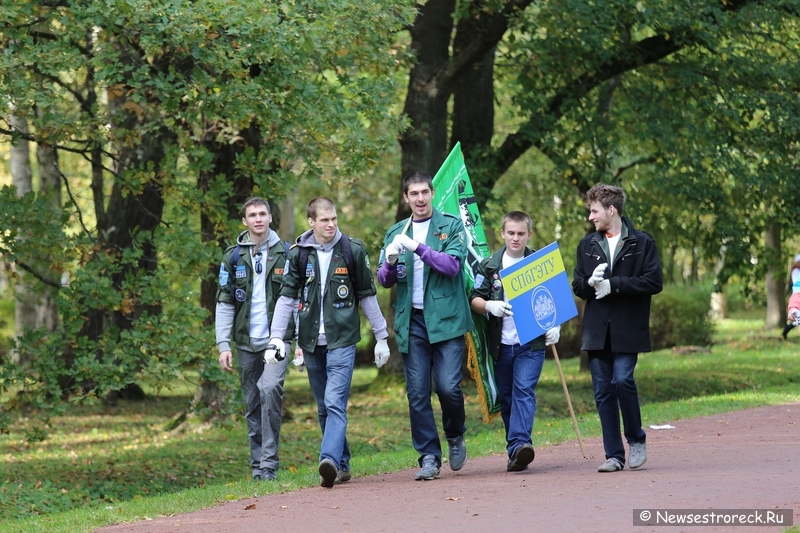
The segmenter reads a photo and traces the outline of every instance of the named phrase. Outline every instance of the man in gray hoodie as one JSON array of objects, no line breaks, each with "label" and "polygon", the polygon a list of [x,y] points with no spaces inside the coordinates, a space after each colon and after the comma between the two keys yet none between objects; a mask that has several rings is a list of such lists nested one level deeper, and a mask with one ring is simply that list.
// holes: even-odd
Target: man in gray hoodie
[{"label": "man in gray hoodie", "polygon": [[[275,480],[278,467],[278,448],[282,414],[284,377],[286,369],[286,360],[276,365],[265,365],[263,355],[270,338],[270,322],[282,284],[288,247],[269,226],[271,219],[268,203],[264,199],[255,197],[246,201],[242,208],[243,215],[242,222],[248,228],[237,237],[237,244],[228,248],[224,253],[219,273],[216,310],[216,337],[219,353],[219,362],[223,370],[233,371],[233,356],[231,348],[231,335],[236,346],[238,371],[246,405],[245,417],[248,430],[252,476],[254,480]],[[291,326],[281,342],[288,350],[294,331]]]},{"label": "man in gray hoodie", "polygon": [[284,364],[286,352],[282,341],[293,309],[297,309],[299,325],[298,344],[302,350],[311,388],[318,408],[318,417],[323,435],[319,460],[320,483],[324,488],[351,480],[350,452],[346,437],[347,419],[346,411],[355,358],[356,345],[360,338],[359,302],[368,319],[377,340],[374,354],[377,367],[385,364],[389,357],[387,324],[381,312],[366,249],[361,241],[342,234],[339,230],[335,204],[328,198],[320,197],[310,201],[307,206],[308,223],[312,228],[299,236],[289,253],[288,269],[274,315],[270,344],[276,347],[265,352],[265,361],[269,364]]}]

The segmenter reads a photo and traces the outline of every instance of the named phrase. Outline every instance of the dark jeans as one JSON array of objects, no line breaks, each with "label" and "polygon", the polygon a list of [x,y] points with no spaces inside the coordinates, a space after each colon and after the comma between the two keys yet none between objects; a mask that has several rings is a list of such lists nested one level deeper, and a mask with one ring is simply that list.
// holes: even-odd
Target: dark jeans
[{"label": "dark jeans", "polygon": [[432,344],[429,340],[423,315],[412,314],[410,322],[409,353],[403,354],[403,358],[413,446],[420,455],[420,465],[422,456],[431,455],[436,456],[437,464],[441,465],[442,450],[431,401],[432,383],[431,378],[432,372],[435,385],[435,390],[441,404],[443,429],[448,439],[457,438],[465,433],[465,416],[464,399],[460,384],[462,379],[461,370],[465,348],[465,342],[463,336]]},{"label": "dark jeans", "polygon": [[646,442],[646,435],[643,429],[637,388],[634,378],[634,371],[639,355],[634,353],[611,352],[608,341],[604,351],[588,351],[588,357],[596,404],[601,424],[605,454],[607,459],[612,457],[625,464],[625,451],[620,432],[620,413],[621,411],[625,437],[628,443]]}]

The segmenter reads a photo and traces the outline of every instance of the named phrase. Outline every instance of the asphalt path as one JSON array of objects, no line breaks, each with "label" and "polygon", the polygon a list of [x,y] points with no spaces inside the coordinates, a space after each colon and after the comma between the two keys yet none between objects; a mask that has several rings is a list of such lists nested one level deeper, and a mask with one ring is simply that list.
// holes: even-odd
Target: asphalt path
[{"label": "asphalt path", "polygon": [[[354,477],[351,482],[329,489],[317,487],[294,492],[238,500],[195,512],[102,528],[96,531],[106,533],[327,532],[467,533],[534,532],[603,532],[670,533],[680,531],[706,533],[722,531],[783,532],[789,525],[787,516],[778,514],[780,509],[789,509],[794,523],[800,525],[800,404],[763,407],[671,423],[674,429],[648,430],[648,461],[640,469],[598,474],[595,468],[605,460],[600,438],[584,441],[588,460],[582,457],[577,440],[538,449],[530,469],[517,473],[505,472],[506,455],[469,459],[462,471],[452,473],[445,464],[440,480],[414,481],[415,468],[367,477]],[[651,522],[668,519],[662,510],[672,510],[672,520],[680,520],[679,510],[702,510],[704,518],[719,524],[700,527],[674,524],[666,526],[634,525],[634,518],[649,510]],[[747,519],[763,523],[734,528],[723,521],[731,519],[721,510],[735,510]],[[771,517],[777,521],[782,516],[783,523],[764,524]],[[744,511],[761,510],[760,515]]]}]

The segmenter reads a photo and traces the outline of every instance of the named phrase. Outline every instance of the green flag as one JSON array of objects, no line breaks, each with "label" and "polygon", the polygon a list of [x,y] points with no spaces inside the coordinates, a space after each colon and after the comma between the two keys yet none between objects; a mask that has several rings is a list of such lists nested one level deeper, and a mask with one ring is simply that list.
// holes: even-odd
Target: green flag
[{"label": "green flag", "polygon": [[[433,179],[433,185],[435,190],[434,207],[439,210],[460,217],[465,226],[468,239],[468,256],[463,268],[465,276],[466,290],[469,295],[473,287],[477,268],[481,261],[490,255],[480,215],[459,143],[457,143]],[[485,316],[473,313],[474,330],[466,335],[468,369],[478,385],[478,390],[482,405],[484,422],[488,422],[501,409],[494,378],[493,359],[489,356],[487,339],[488,321]]]}]

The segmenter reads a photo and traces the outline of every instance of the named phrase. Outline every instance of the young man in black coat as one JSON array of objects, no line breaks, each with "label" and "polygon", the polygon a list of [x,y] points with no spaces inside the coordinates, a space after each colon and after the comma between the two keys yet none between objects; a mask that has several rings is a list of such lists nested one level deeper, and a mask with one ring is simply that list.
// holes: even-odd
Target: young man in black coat
[{"label": "young man in black coat", "polygon": [[625,436],[630,448],[628,464],[631,469],[641,467],[646,460],[646,435],[643,429],[637,387],[633,376],[639,353],[651,351],[649,321],[651,296],[662,291],[662,271],[656,244],[650,235],[634,228],[629,218],[622,216],[626,194],[620,187],[598,184],[588,190],[589,221],[594,224],[596,231],[584,237],[578,245],[576,266],[573,281],[573,292],[586,301],[583,320],[581,349],[587,351],[597,407],[602,429],[606,461],[598,469],[599,473],[621,471],[625,464],[625,451],[620,432],[620,410],[622,414]]}]

